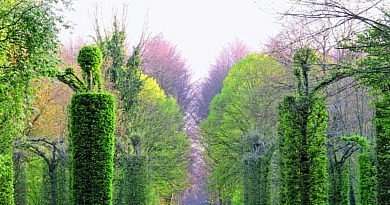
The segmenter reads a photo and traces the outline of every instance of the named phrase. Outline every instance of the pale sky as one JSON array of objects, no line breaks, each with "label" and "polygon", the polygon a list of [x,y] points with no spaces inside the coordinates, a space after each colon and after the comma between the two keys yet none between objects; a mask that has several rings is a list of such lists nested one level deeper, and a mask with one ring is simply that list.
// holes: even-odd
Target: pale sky
[{"label": "pale sky", "polygon": [[[275,13],[273,8],[278,9],[283,6],[283,1],[262,0],[149,0],[74,0],[73,7],[75,11],[65,13],[66,20],[72,22],[73,30],[61,32],[60,38],[62,42],[66,43],[71,40],[74,41],[78,38],[91,39],[90,36],[94,36],[93,28],[95,12],[103,27],[110,28],[114,14],[116,12],[121,19],[123,8],[127,8],[127,14],[126,23],[128,38],[128,44],[131,46],[136,44],[139,40],[140,36],[146,24],[147,29],[146,31],[153,36],[161,33],[166,39],[176,45],[192,71],[195,79],[204,76],[220,50],[229,43],[237,39],[242,41],[255,51],[260,49],[263,44],[267,42],[268,38],[276,34],[280,29]],[[96,11],[96,4],[98,8]]]}]

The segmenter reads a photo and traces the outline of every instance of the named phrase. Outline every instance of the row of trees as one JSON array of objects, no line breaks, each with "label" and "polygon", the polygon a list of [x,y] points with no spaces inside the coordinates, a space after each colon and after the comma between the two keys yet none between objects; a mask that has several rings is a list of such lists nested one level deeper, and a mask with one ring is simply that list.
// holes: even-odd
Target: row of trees
[{"label": "row of trees", "polygon": [[[57,38],[58,28],[63,18],[54,13],[55,8],[62,2],[52,1],[39,2],[26,0],[7,1],[1,9],[1,74],[1,145],[0,204],[69,204],[80,199],[79,195],[72,197],[71,192],[77,187],[72,183],[77,175],[71,175],[72,169],[78,167],[73,158],[75,151],[80,144],[78,140],[74,140],[70,143],[68,128],[68,106],[72,91],[82,91],[87,88],[110,91],[115,97],[117,101],[114,163],[112,201],[109,196],[104,199],[118,204],[171,204],[180,199],[179,194],[188,184],[187,174],[189,143],[186,133],[182,129],[184,125],[185,94],[177,89],[188,89],[189,83],[188,69],[174,47],[161,36],[143,41],[128,56],[125,46],[126,34],[117,21],[104,37],[98,33],[95,42],[102,52],[102,79],[98,82],[100,71],[92,75],[82,74],[76,63],[76,58],[81,45],[59,48]],[[157,47],[149,46],[158,41],[164,44],[162,53],[174,57],[166,64],[174,73],[183,72],[178,85],[164,84],[151,73],[161,73],[158,69],[165,62],[147,66],[148,62],[160,62],[154,58],[166,59],[166,56],[146,55],[157,51]],[[81,114],[73,111],[72,117]],[[170,79],[175,83],[179,79]],[[83,174],[77,176],[92,177]],[[79,124],[75,122],[72,128]]]},{"label": "row of trees", "polygon": [[221,92],[215,95],[209,107],[210,112],[206,119],[200,123],[205,150],[205,155],[210,174],[209,179],[210,199],[217,204],[387,204],[389,191],[387,178],[388,168],[388,119],[389,61],[388,57],[389,45],[389,27],[388,12],[379,1],[355,2],[317,1],[298,1],[299,5],[284,13],[284,17],[292,26],[272,39],[265,50],[269,55],[251,54],[231,67],[230,72],[224,80]]}]

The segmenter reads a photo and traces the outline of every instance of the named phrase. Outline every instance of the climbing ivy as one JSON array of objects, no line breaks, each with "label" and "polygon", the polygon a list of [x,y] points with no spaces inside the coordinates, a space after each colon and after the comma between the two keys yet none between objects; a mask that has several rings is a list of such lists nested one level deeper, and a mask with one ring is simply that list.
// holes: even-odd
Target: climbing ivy
[{"label": "climbing ivy", "polygon": [[[325,154],[326,150],[323,146],[326,139],[326,126],[327,118],[326,107],[323,101],[317,98],[299,98],[291,96],[286,96],[279,106],[279,154],[280,152],[279,161],[280,169],[283,170],[280,175],[282,186],[280,187],[281,191],[279,199],[282,204],[326,204],[327,198],[326,165],[327,159]],[[309,192],[306,190],[313,190]]]},{"label": "climbing ivy", "polygon": [[279,105],[279,121],[278,130],[279,138],[278,142],[279,150],[279,170],[280,184],[279,188],[280,194],[278,203],[291,205],[300,204],[327,204],[327,174],[326,167],[327,163],[326,150],[324,146],[326,138],[327,118],[326,106],[323,99],[316,96],[316,92],[310,89],[309,75],[311,70],[317,59],[315,52],[309,48],[302,48],[296,52],[293,58],[294,62],[294,73],[296,77],[296,96],[286,96]]},{"label": "climbing ivy", "polygon": [[124,198],[124,203],[131,205],[146,205],[148,201],[148,191],[149,193],[148,187],[149,183],[147,173],[147,157],[144,155],[133,155],[128,158],[127,162],[126,177],[126,181],[127,185],[125,187],[128,189]]},{"label": "climbing ivy", "polygon": [[378,193],[378,204],[387,204],[390,200],[390,98],[388,93],[382,99],[375,102],[376,110],[375,123],[377,135],[376,148],[378,169],[377,171]]},{"label": "climbing ivy", "polygon": [[374,205],[378,204],[377,192],[376,173],[376,168],[374,165],[375,161],[374,160],[373,154],[368,150],[364,150],[363,153],[359,154],[358,157],[358,170],[359,192],[359,204],[366,205]]}]

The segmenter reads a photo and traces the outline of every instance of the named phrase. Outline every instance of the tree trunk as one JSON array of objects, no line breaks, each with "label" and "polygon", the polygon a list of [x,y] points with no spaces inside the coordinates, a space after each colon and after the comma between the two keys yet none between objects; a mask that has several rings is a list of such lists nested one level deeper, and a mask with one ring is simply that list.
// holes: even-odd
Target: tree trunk
[{"label": "tree trunk", "polygon": [[56,166],[52,164],[53,165],[49,166],[49,170],[50,184],[50,200],[49,204],[52,205],[57,205],[57,177],[55,172],[56,168]]}]

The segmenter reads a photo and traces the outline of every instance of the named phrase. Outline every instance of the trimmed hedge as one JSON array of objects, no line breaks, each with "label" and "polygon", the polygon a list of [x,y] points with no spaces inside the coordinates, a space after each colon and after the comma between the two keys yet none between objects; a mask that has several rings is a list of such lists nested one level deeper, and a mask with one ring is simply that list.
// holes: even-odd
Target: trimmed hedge
[{"label": "trimmed hedge", "polygon": [[13,192],[14,194],[13,183],[13,170],[12,155],[10,154],[4,154],[0,153],[0,196],[1,202],[0,200],[0,205],[13,205],[14,203]]},{"label": "trimmed hedge", "polygon": [[101,79],[101,73],[100,69],[102,62],[102,53],[98,47],[96,46],[85,46],[80,49],[77,59],[78,63],[82,70],[83,77],[85,82],[88,86],[88,90],[91,91],[101,91],[103,87],[103,85]]},{"label": "trimmed hedge", "polygon": [[283,171],[280,173],[281,183],[280,189],[281,195],[279,196],[280,204],[298,205],[305,204],[327,204],[327,174],[326,169],[327,163],[326,150],[324,146],[326,138],[326,131],[327,115],[326,106],[322,99],[314,97],[300,97],[286,96],[279,106],[279,124],[278,128],[279,138],[279,163],[280,167]]},{"label": "trimmed hedge", "polygon": [[375,179],[376,171],[376,167],[372,165],[374,165],[374,157],[370,151],[366,150],[358,155],[358,172],[359,190],[359,204],[366,205],[378,205],[377,190],[377,184]]},{"label": "trimmed hedge", "polygon": [[244,199],[244,203],[250,205],[265,205],[270,204],[270,183],[268,175],[270,168],[270,160],[268,157],[260,156],[253,156],[251,157],[246,157],[243,161],[243,183]]},{"label": "trimmed hedge", "polygon": [[127,179],[126,186],[127,192],[124,197],[125,199],[125,204],[132,205],[147,205],[148,187],[148,183],[147,179],[148,179],[146,167],[147,160],[146,156],[140,155],[131,155],[127,163],[127,167],[126,174],[127,174],[126,181]]},{"label": "trimmed hedge", "polygon": [[375,113],[375,121],[377,136],[376,153],[377,151],[377,172],[378,194],[378,204],[382,205],[386,205],[390,204],[390,98],[388,93],[386,93],[383,99],[376,102],[375,103],[376,108]]},{"label": "trimmed hedge", "polygon": [[112,204],[112,190],[113,168],[114,146],[115,116],[114,109],[115,105],[114,98],[111,94],[105,93],[94,93],[78,93],[73,95],[70,106],[70,126],[72,149],[72,181],[73,204],[104,205]]},{"label": "trimmed hedge", "polygon": [[[7,119],[12,117],[8,113],[7,115],[3,114],[11,110],[1,110],[2,107],[0,107],[0,116],[6,116],[4,121],[0,120],[2,124],[0,130],[0,131],[4,131],[0,135],[0,205],[14,205],[14,190],[13,186],[14,178],[12,154],[12,149],[13,135],[14,133],[10,127],[15,125],[11,120]],[[3,105],[0,101],[0,106]]]}]

